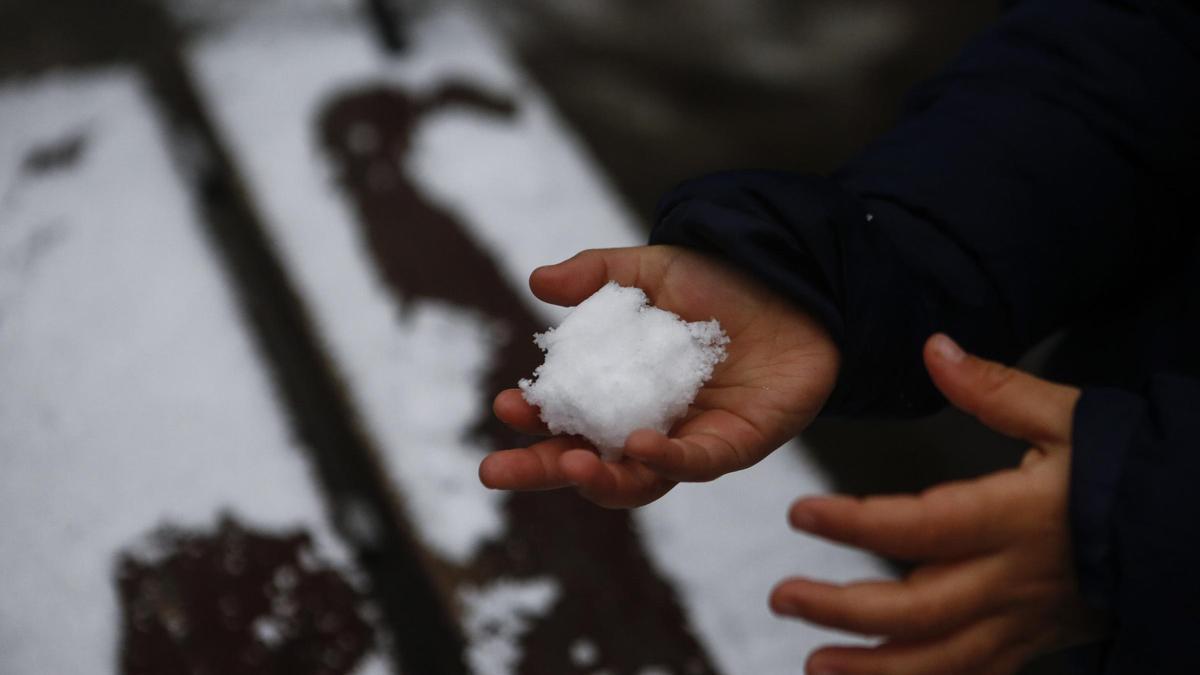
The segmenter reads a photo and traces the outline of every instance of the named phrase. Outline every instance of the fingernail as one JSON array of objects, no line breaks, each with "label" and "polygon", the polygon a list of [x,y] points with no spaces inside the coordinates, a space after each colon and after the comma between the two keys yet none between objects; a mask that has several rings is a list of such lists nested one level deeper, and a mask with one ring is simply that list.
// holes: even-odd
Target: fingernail
[{"label": "fingernail", "polygon": [[957,343],[948,336],[944,334],[937,334],[932,339],[932,349],[941,359],[954,363],[961,362],[966,356],[966,354]]}]

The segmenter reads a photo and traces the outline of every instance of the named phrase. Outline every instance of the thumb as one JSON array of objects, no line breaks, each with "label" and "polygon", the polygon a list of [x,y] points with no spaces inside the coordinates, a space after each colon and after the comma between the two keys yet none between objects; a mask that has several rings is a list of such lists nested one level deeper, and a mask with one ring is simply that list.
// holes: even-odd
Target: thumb
[{"label": "thumb", "polygon": [[1035,443],[1070,443],[1074,407],[1079,397],[1079,389],[1040,379],[1013,368],[967,354],[950,338],[943,334],[935,334],[925,343],[924,356],[926,366],[934,383],[952,404],[975,417],[988,427],[1002,434]]},{"label": "thumb", "polygon": [[530,276],[529,285],[534,294],[545,302],[567,307],[576,306],[611,280],[623,286],[636,286],[643,289],[654,303],[661,278],[676,256],[668,247],[660,246],[637,247],[585,250],[562,262],[537,268]]}]

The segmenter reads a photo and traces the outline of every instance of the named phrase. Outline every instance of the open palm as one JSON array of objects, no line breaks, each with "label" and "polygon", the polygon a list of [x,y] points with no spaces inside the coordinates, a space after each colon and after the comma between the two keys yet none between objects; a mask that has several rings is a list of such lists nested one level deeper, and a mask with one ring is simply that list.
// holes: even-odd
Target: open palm
[{"label": "open palm", "polygon": [[[643,289],[653,304],[691,321],[718,319],[730,338],[727,359],[716,367],[712,378],[699,392],[687,415],[666,436],[653,430],[638,430],[628,437],[621,462],[603,463],[585,440],[559,435],[523,448],[498,451],[488,456],[479,467],[482,483],[494,489],[539,490],[574,487],[585,497],[605,507],[626,508],[652,502],[681,481],[707,481],[754,464],[802,430],[818,413],[834,387],[838,365],[838,350],[823,327],[796,306],[740,272],[712,258],[685,249],[659,246],[585,251],[560,264],[537,269],[530,277],[530,286],[537,298],[562,306],[576,306],[610,280]],[[500,393],[493,404],[496,415],[511,427],[527,433],[547,435],[536,408],[529,405],[515,388]]]}]

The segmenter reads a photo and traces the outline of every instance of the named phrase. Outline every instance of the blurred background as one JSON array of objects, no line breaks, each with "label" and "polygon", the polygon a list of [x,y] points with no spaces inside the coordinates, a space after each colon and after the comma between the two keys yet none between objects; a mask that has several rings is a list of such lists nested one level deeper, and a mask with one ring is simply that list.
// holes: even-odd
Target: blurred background
[{"label": "blurred background", "polygon": [[[85,672],[151,673],[765,675],[799,672],[809,650],[844,637],[771,617],[765,599],[776,580],[794,573],[843,580],[902,573],[891,563],[788,532],[783,519],[789,501],[805,493],[912,490],[1015,463],[1021,451],[950,412],[919,422],[823,422],[755,468],[709,485],[682,486],[658,503],[630,514],[601,511],[568,494],[502,495],[479,487],[474,467],[486,451],[523,442],[490,418],[489,399],[541,362],[528,336],[562,316],[531,297],[523,283],[530,269],[586,248],[643,242],[659,195],[681,180],[713,170],[755,167],[829,172],[890,125],[910,85],[934,73],[995,16],[997,3],[980,0],[446,0],[0,0],[0,570],[0,671],[6,675]],[[1028,673],[1063,672],[1050,658]]]}]

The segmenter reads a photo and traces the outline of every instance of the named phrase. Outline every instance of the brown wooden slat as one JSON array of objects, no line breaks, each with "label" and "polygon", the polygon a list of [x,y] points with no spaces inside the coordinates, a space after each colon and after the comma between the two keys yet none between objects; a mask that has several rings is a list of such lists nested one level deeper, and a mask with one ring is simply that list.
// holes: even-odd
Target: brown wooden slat
[{"label": "brown wooden slat", "polygon": [[214,532],[165,529],[154,534],[150,543],[155,555],[128,554],[119,562],[117,588],[122,608],[120,671],[125,675],[161,675],[168,673],[227,675],[352,675],[361,659],[374,645],[374,631],[362,616],[360,595],[341,573],[315,559],[312,539],[304,532],[272,533],[254,531],[227,515]]}]

